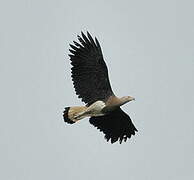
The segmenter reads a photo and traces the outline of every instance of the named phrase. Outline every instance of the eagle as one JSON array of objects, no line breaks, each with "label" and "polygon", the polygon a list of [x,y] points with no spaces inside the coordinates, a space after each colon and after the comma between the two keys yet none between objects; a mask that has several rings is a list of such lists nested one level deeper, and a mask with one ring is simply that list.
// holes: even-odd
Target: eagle
[{"label": "eagle", "polygon": [[79,41],[78,42],[74,41],[70,44],[69,55],[72,67],[71,70],[71,75],[75,91],[78,96],[85,104],[85,106],[81,106],[65,107],[63,114],[64,122],[71,124],[75,123],[84,118],[89,117],[89,122],[98,129],[104,133],[104,138],[112,143],[119,141],[120,145],[124,140],[124,142],[137,132],[137,128],[133,125],[131,118],[119,107],[130,101],[135,100],[135,98],[130,96],[125,96],[120,98],[115,95],[111,87],[108,75],[108,70],[105,62],[103,56],[100,44],[96,37],[94,39],[87,30],[87,34],[82,32],[77,37]]}]

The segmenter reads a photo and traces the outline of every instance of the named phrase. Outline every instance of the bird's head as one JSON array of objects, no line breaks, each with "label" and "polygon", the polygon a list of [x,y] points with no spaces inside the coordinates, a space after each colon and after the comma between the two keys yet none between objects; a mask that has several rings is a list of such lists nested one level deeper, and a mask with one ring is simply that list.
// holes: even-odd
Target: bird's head
[{"label": "bird's head", "polygon": [[125,96],[121,98],[120,99],[122,103],[122,105],[133,100],[135,100],[135,98],[130,96]]}]

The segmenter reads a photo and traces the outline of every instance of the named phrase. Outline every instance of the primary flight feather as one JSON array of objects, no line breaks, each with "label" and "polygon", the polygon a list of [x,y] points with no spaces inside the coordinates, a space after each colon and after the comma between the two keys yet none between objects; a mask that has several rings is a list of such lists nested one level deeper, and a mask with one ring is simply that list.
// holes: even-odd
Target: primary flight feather
[{"label": "primary flight feather", "polygon": [[80,36],[78,36],[79,43],[74,41],[74,45],[70,44],[71,49],[69,50],[72,54],[69,54],[72,66],[71,70],[73,83],[76,93],[81,100],[86,103],[86,106],[82,106],[66,107],[63,116],[65,122],[72,124],[86,117],[90,117],[90,123],[96,127],[105,134],[105,139],[113,143],[117,141],[121,143],[131,137],[131,135],[135,135],[135,131],[137,131],[130,118],[126,113],[121,110],[120,106],[130,101],[134,100],[134,98],[130,96],[126,96],[119,98],[113,94],[108,75],[108,70],[105,62],[103,56],[101,48],[97,38],[93,39],[91,35],[87,31],[87,37],[82,31]]}]

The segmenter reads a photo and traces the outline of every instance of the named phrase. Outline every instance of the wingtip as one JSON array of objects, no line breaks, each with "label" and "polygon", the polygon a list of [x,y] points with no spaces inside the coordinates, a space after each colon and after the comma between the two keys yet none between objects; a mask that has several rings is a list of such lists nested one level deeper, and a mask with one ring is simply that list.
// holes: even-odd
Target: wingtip
[{"label": "wingtip", "polygon": [[87,35],[88,37],[91,36],[89,32],[90,31],[87,31]]},{"label": "wingtip", "polygon": [[95,37],[95,41],[97,46],[100,47],[99,41],[98,41],[97,37]]},{"label": "wingtip", "polygon": [[67,55],[71,58],[75,57],[73,56],[75,55],[69,54]]},{"label": "wingtip", "polygon": [[71,49],[68,50],[71,52],[74,56],[75,54],[77,52]]}]

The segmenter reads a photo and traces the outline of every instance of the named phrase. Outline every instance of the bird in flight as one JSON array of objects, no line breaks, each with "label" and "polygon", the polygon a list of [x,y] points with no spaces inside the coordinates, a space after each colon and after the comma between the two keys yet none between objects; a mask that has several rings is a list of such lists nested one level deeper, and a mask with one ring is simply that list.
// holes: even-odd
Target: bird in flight
[{"label": "bird in flight", "polygon": [[72,67],[71,70],[72,75],[71,75],[73,83],[76,93],[81,100],[87,105],[81,106],[66,107],[63,113],[63,117],[65,122],[72,124],[86,117],[90,117],[89,122],[94,126],[105,134],[104,138],[112,143],[125,141],[135,134],[136,128],[133,124],[130,117],[119,107],[130,101],[135,100],[132,96],[125,96],[120,98],[115,95],[112,90],[109,79],[108,74],[108,70],[105,62],[103,56],[101,48],[99,42],[95,36],[94,40],[88,31],[86,36],[82,31],[80,36],[78,35],[79,42],[73,41],[74,45],[70,44],[71,49],[69,49],[71,54],[69,54]]}]

